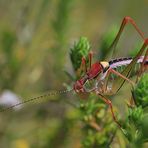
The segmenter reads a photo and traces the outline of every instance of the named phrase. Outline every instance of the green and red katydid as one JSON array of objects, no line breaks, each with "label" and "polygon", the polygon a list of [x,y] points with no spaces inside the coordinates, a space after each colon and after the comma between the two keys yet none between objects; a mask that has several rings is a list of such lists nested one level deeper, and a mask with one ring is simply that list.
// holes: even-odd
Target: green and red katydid
[{"label": "green and red katydid", "polygon": [[[84,71],[85,73],[80,79],[76,81],[71,90],[67,90],[57,91],[50,93],[45,94],[41,96],[29,99],[25,101],[18,103],[7,108],[2,109],[1,112],[4,111],[9,110],[17,106],[33,101],[46,97],[53,96],[53,95],[66,93],[74,91],[77,93],[94,92],[96,93],[96,95],[109,105],[113,118],[114,121],[120,126],[114,114],[112,104],[110,100],[104,96],[109,96],[117,93],[117,92],[122,86],[125,81],[125,80],[134,85],[134,83],[127,77],[129,76],[132,69],[136,64],[137,63],[141,63],[140,74],[144,69],[144,68],[148,66],[148,48],[147,50],[148,43],[148,39],[144,37],[143,33],[140,30],[137,26],[133,19],[129,17],[125,17],[123,20],[118,33],[115,39],[111,45],[110,48],[111,51],[114,47],[115,48],[122,33],[126,24],[131,23],[140,35],[144,42],[142,47],[135,57],[133,58],[121,58],[112,60],[108,62],[106,61],[98,61],[92,64],[92,53],[88,54],[89,60],[89,68],[87,68],[87,66],[85,58],[82,58],[82,67],[85,67]],[[114,81],[111,86],[108,85],[108,81],[106,81],[109,76],[112,72],[113,73],[118,76]],[[124,70],[120,73],[114,69],[119,67],[121,66],[126,66]],[[94,82],[93,83],[90,87],[89,84],[92,80]],[[145,56],[142,56],[144,52],[146,48],[146,52]]]}]

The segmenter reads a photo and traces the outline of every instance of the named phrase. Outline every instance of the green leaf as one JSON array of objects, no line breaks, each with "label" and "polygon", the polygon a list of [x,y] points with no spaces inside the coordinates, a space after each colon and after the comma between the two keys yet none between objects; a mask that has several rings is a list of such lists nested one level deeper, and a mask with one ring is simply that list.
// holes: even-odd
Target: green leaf
[{"label": "green leaf", "polygon": [[73,67],[76,72],[80,67],[81,63],[82,56],[83,57],[87,58],[90,51],[90,44],[88,40],[86,39],[88,38],[82,37],[81,37],[78,42],[76,42],[72,48],[70,50],[70,56]]}]

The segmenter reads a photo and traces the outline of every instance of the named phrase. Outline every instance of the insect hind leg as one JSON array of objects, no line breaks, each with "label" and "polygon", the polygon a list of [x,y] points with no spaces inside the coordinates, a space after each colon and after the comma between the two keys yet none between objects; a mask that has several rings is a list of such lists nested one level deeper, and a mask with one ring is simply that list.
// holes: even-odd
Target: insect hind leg
[{"label": "insect hind leg", "polygon": [[109,50],[112,50],[112,54],[114,54],[116,46],[120,38],[120,37],[122,34],[126,25],[129,23],[133,26],[144,41],[145,41],[145,38],[143,33],[139,28],[135,22],[131,17],[127,16],[125,17],[124,17],[121,24],[118,32],[114,40],[109,48]]}]

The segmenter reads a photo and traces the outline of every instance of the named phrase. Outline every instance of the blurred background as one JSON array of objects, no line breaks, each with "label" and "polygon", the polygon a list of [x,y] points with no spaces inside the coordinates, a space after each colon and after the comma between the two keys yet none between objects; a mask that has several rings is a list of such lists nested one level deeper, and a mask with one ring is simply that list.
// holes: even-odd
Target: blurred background
[{"label": "blurred background", "polygon": [[[49,90],[58,90],[65,89],[64,82],[72,86],[72,83],[66,75],[64,71],[67,71],[73,74],[73,70],[69,56],[70,49],[77,40],[82,36],[87,37],[91,44],[93,50],[99,54],[99,46],[105,33],[112,29],[115,26],[119,27],[124,16],[131,16],[136,22],[139,27],[144,33],[147,38],[148,34],[148,20],[147,16],[148,12],[148,0],[136,1],[108,0],[109,1],[100,0],[95,0],[91,1],[87,0],[20,0],[0,0],[0,99],[0,103],[7,106],[19,101],[19,96],[23,98],[29,98],[33,96],[37,96]],[[56,101],[47,101],[42,103],[23,106],[21,106],[14,111],[4,112],[0,113],[0,148],[65,148],[77,148],[81,147],[81,141],[82,137],[81,130],[81,124],[77,119],[78,114],[77,109],[70,105],[67,101],[77,102],[77,95],[67,94],[69,95],[55,95],[52,99]],[[117,55],[121,57],[129,54],[138,42],[141,41],[130,24],[125,31],[123,39],[123,44],[121,41],[121,48]]]}]

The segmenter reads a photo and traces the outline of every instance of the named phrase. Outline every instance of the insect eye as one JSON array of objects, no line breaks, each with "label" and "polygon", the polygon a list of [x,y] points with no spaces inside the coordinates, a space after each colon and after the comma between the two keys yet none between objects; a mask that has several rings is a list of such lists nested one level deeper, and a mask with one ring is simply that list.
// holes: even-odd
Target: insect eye
[{"label": "insect eye", "polygon": [[87,93],[88,92],[89,92],[93,90],[94,88],[95,90],[95,86],[96,82],[93,78],[92,80],[87,80],[84,85],[83,87]]}]

